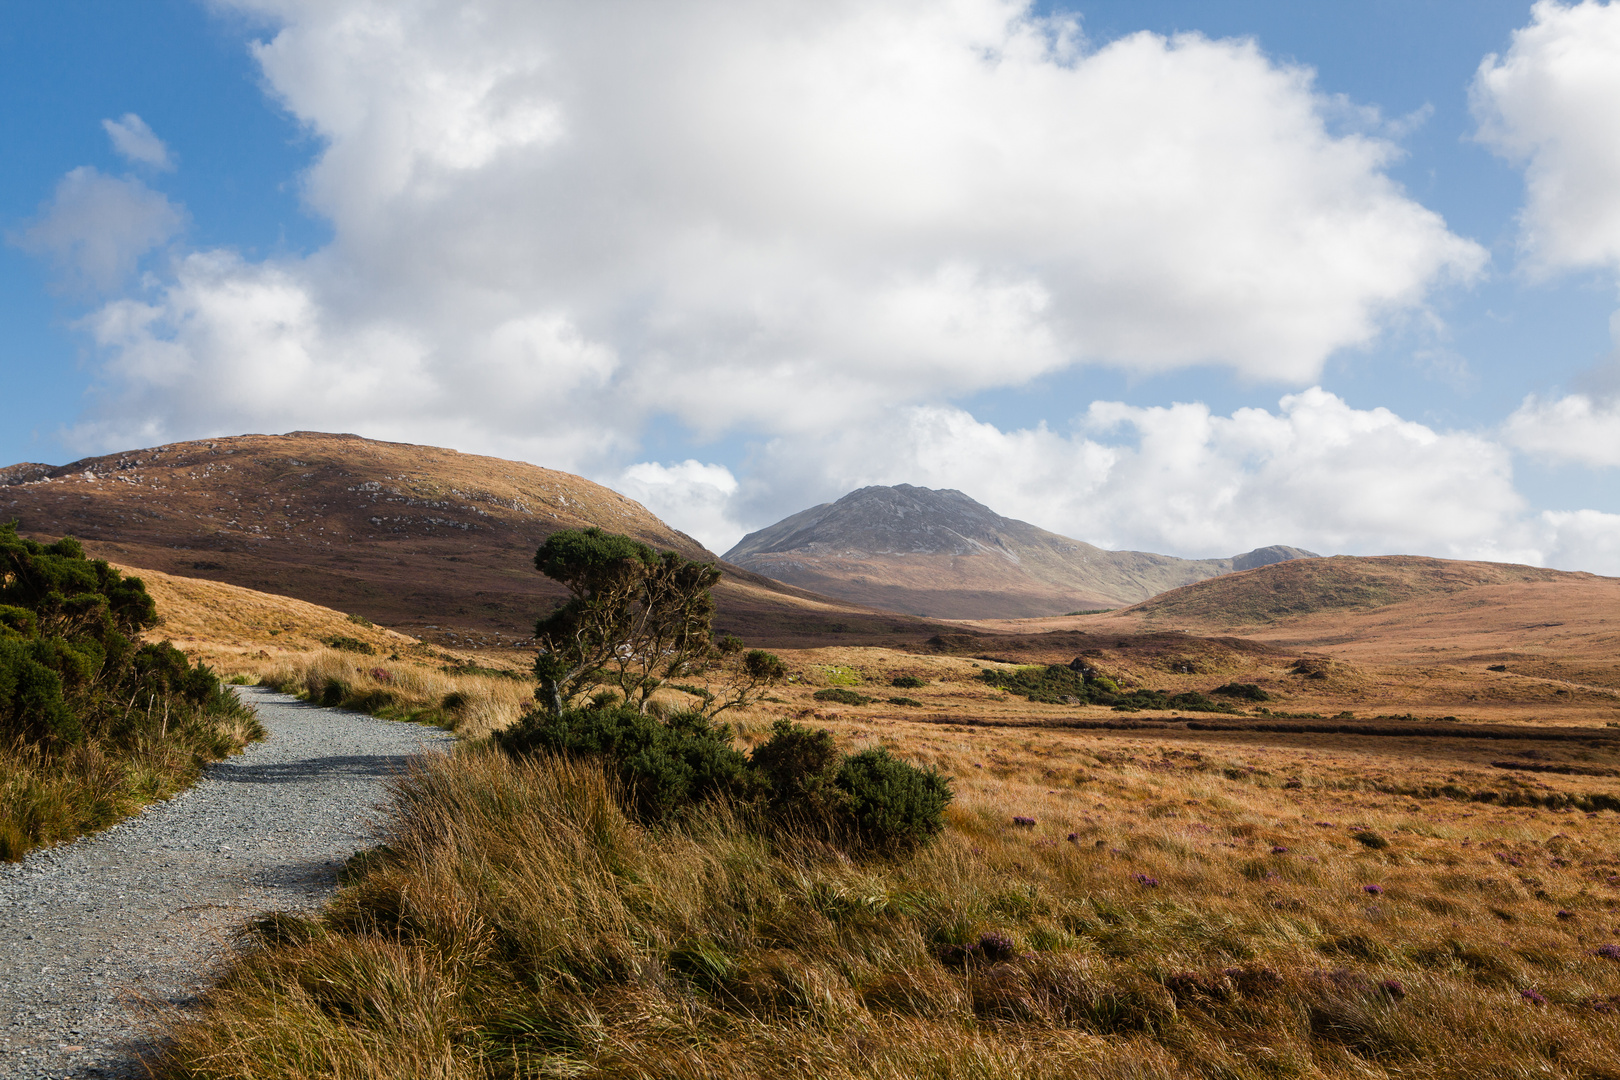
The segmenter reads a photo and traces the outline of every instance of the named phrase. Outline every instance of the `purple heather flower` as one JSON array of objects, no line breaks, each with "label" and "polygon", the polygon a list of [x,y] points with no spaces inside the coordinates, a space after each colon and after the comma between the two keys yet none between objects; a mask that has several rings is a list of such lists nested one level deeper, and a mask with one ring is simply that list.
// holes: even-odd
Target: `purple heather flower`
[{"label": "purple heather flower", "polygon": [[1390,999],[1396,1001],[1403,1000],[1407,993],[1403,983],[1396,979],[1387,979],[1380,983],[1380,990]]},{"label": "purple heather flower", "polygon": [[1144,887],[1152,888],[1160,886],[1158,879],[1142,873],[1135,874],[1133,879]]},{"label": "purple heather flower", "polygon": [[1548,1002],[1544,996],[1532,989],[1526,989],[1521,992],[1521,997],[1528,1003],[1534,1005],[1544,1005]]},{"label": "purple heather flower", "polygon": [[1032,817],[1018,815],[1013,817],[1012,821],[1015,827],[1032,828],[1036,826],[1036,820]]},{"label": "purple heather flower", "polygon": [[1382,895],[1384,891],[1382,887],[1376,884],[1367,884],[1362,887],[1367,894],[1375,896]]},{"label": "purple heather flower", "polygon": [[1620,960],[1620,945],[1612,944],[1606,944],[1599,947],[1595,950],[1595,955],[1602,958],[1614,960]]},{"label": "purple heather flower", "polygon": [[1289,849],[1285,846],[1278,845],[1272,847],[1271,852],[1274,855],[1279,855],[1288,853]]},{"label": "purple heather flower", "polygon": [[1067,841],[1073,843],[1078,843],[1079,839],[1078,833],[1072,832],[1066,836]]}]

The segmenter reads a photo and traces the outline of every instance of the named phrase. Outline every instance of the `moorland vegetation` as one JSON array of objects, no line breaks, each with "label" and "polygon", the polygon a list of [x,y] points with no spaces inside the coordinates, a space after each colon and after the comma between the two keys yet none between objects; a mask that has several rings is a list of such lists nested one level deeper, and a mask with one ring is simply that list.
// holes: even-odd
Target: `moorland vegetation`
[{"label": "moorland vegetation", "polygon": [[[1590,720],[1555,728],[1533,719],[1488,724],[1452,715],[1353,718],[1344,705],[1381,707],[1365,672],[1271,652],[1157,638],[1118,639],[1074,667],[852,648],[801,652],[719,720],[714,711],[746,650],[698,650],[681,670],[603,664],[560,703],[536,680],[437,670],[413,694],[424,702],[480,678],[513,694],[497,734],[418,765],[397,783],[384,845],[353,860],[344,891],[318,916],[269,915],[249,928],[234,964],[151,1066],[164,1077],[442,1076],[823,1077],[1612,1077],[1620,1022],[1620,851],[1614,839],[1620,734]],[[951,780],[934,829],[897,844],[849,817],[857,793],[845,767],[878,751],[916,778]],[[330,650],[309,655],[331,675],[402,688],[405,664]],[[1260,702],[1345,716],[1340,722],[1280,723]],[[892,709],[859,688],[904,687],[923,707]],[[1195,691],[1222,714],[1176,718],[1173,698]],[[1159,696],[1125,718],[1107,701],[1141,689]]]},{"label": "moorland vegetation", "polygon": [[0,859],[17,860],[31,849],[111,825],[145,803],[171,795],[196,777],[202,764],[229,754],[263,733],[253,716],[205,665],[194,664],[169,642],[141,642],[141,635],[160,623],[156,606],[138,577],[127,577],[101,560],[90,560],[72,537],[45,544],[19,537],[15,524],[0,524]]}]

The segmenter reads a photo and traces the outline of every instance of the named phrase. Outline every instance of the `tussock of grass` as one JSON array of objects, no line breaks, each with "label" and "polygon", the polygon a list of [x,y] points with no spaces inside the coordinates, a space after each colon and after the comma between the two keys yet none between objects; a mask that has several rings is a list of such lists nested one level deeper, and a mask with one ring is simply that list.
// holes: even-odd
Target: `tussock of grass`
[{"label": "tussock of grass", "polygon": [[166,720],[154,719],[115,738],[93,734],[79,745],[51,750],[20,738],[0,748],[0,861],[19,861],[28,851],[106,828],[153,801],[169,797],[193,783],[204,763],[223,758],[265,735],[251,711],[231,698],[216,709],[191,708],[179,702]]},{"label": "tussock of grass", "polygon": [[[1084,744],[1085,778],[1042,793],[1042,746],[993,745],[969,750],[1001,763],[998,775],[971,771],[940,842],[903,861],[852,862],[814,842],[772,845],[742,829],[724,806],[712,806],[673,831],[644,831],[627,819],[599,767],[553,758],[514,761],[476,750],[420,763],[401,783],[387,841],[319,920],[271,919],[154,1067],[162,1078],[362,1076],[884,1077],[1607,1076],[1620,1024],[1620,963],[1599,953],[1614,920],[1612,889],[1593,883],[1609,859],[1601,822],[1563,815],[1556,834],[1532,810],[1420,821],[1413,807],[1363,800],[1355,825],[1392,837],[1385,849],[1362,846],[1346,824],[1318,825],[1344,793],[1325,787],[1287,788],[1276,773],[1186,752]],[[963,748],[919,740],[919,750],[953,764]]]},{"label": "tussock of grass", "polygon": [[430,666],[410,661],[357,658],[353,652],[328,648],[312,653],[287,655],[263,668],[258,677],[262,685],[321,704],[366,712],[383,718],[435,724],[474,740],[511,725],[533,702],[533,681],[483,669]]}]

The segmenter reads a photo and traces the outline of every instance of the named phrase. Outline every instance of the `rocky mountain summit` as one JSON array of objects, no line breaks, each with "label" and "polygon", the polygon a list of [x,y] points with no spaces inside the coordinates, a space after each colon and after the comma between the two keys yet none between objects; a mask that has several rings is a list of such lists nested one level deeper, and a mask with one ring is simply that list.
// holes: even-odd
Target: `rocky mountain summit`
[{"label": "rocky mountain summit", "polygon": [[862,487],[832,503],[812,507],[747,536],[725,555],[725,560],[778,580],[827,595],[892,610],[943,618],[1019,618],[1130,605],[1194,581],[1315,555],[1298,548],[1274,545],[1228,558],[1190,560],[1144,552],[1110,551],[1000,515],[960,491],[903,485]]}]

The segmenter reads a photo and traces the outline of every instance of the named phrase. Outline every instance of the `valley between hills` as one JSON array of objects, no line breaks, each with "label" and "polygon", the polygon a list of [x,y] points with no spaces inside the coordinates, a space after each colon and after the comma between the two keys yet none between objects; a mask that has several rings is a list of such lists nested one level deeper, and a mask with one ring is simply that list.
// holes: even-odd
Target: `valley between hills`
[{"label": "valley between hills", "polygon": [[[738,749],[762,747],[782,719],[829,731],[840,748],[879,748],[948,779],[955,796],[937,842],[904,862],[866,862],[757,845],[721,814],[673,832],[644,831],[592,802],[587,829],[540,790],[584,791],[577,779],[520,774],[477,748],[532,706],[528,622],[557,597],[531,565],[534,547],[556,529],[598,525],[695,558],[714,557],[628,499],[563,473],[447,451],[308,433],[221,439],[0,473],[0,511],[40,538],[68,533],[145,581],[165,620],[155,632],[225,674],[330,704],[449,727],[473,746],[458,774],[426,764],[409,783],[416,809],[390,826],[393,846],[326,915],[263,929],[152,1066],[160,1076],[267,1075],[255,1047],[296,1044],[315,1076],[364,1058],[368,1075],[653,1074],[684,1053],[694,1075],[764,1075],[789,1052],[808,1075],[1227,1076],[1606,1076],[1620,1013],[1620,579],[1540,568],[1404,556],[1347,557],[1265,548],[1249,570],[1229,560],[1104,561],[1104,583],[1087,594],[1057,540],[946,491],[865,488],[854,502],[869,539],[803,539],[829,521],[828,506],[726,553],[715,625],[778,652],[786,674],[757,704],[723,715]],[[881,599],[935,593],[916,612],[983,603],[999,580],[1027,606],[1088,598],[1104,611],[953,619],[885,610]],[[767,578],[759,554],[804,561],[814,573],[789,584]],[[703,686],[660,689],[657,712],[689,706]],[[1120,565],[1196,576],[1168,589]],[[1121,690],[1113,706],[1074,695],[1083,682]],[[311,992],[298,980],[341,960],[343,974]],[[931,502],[953,515],[948,535],[928,526]],[[852,567],[833,596],[809,589]],[[387,940],[357,927],[397,919]],[[1127,585],[1149,595],[1105,605]],[[460,810],[421,816],[441,796]],[[472,807],[515,807],[497,822]],[[569,905],[588,881],[589,913]],[[883,506],[906,511],[884,533]],[[861,573],[890,591],[860,593]]]}]

